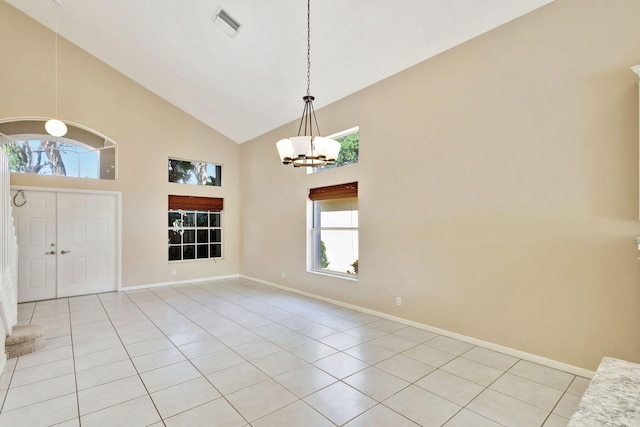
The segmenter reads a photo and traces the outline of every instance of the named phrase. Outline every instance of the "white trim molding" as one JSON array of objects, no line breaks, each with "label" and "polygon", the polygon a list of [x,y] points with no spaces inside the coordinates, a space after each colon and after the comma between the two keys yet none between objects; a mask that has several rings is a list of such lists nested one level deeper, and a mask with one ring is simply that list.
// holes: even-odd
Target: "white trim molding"
[{"label": "white trim molding", "polygon": [[521,359],[590,379],[594,376],[595,372],[551,359],[493,343],[445,330],[428,325],[358,306],[346,303],[285,286],[259,279],[243,275],[238,277],[294,293],[331,303],[336,305],[383,318],[445,336],[479,346]]},{"label": "white trim molding", "polygon": [[235,279],[241,277],[238,273],[233,275],[217,276],[213,277],[194,279],[184,280],[180,281],[162,282],[140,285],[123,286],[123,287],[118,289],[118,291],[126,292],[127,291],[133,291],[143,289],[176,285],[207,282],[212,281],[216,281],[230,279]]}]

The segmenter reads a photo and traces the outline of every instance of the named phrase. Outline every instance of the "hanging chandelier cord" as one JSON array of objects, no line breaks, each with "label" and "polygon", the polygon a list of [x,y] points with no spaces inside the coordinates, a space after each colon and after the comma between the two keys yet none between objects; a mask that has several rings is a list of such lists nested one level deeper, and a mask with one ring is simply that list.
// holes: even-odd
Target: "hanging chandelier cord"
[{"label": "hanging chandelier cord", "polygon": [[308,0],[307,16],[307,96],[310,96],[310,70],[311,66],[310,47],[310,0]]},{"label": "hanging chandelier cord", "polygon": [[55,55],[55,65],[54,63],[55,69],[55,116],[56,120],[59,116],[58,115],[58,12],[56,9],[55,22],[55,49],[54,47]]},{"label": "hanging chandelier cord", "polygon": [[[305,103],[298,131],[298,136],[304,129],[304,136],[308,135],[313,137],[313,124],[315,123],[318,136],[320,132],[313,104],[314,97],[310,93],[310,76],[311,62],[310,49],[311,51],[310,42],[310,0],[307,0],[307,87],[306,96],[302,97]],[[313,152],[314,148],[312,143],[311,151]]]}]

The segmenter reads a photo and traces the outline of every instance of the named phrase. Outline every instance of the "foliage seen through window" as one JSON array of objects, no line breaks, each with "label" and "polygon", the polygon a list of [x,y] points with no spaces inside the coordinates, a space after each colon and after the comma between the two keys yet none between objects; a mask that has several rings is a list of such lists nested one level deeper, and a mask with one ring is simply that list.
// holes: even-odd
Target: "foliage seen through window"
[{"label": "foliage seen through window", "polygon": [[221,186],[222,165],[220,165],[197,161],[192,161],[168,158],[168,178],[169,182],[194,185]]}]

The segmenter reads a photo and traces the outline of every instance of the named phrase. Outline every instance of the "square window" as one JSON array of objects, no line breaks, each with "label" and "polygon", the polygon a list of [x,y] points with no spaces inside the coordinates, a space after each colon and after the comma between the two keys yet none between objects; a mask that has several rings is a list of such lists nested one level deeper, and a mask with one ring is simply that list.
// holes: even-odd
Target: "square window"
[{"label": "square window", "polygon": [[221,211],[195,210],[191,211],[180,210],[174,204],[174,209],[168,210],[168,261],[199,260],[222,257],[222,246]]}]

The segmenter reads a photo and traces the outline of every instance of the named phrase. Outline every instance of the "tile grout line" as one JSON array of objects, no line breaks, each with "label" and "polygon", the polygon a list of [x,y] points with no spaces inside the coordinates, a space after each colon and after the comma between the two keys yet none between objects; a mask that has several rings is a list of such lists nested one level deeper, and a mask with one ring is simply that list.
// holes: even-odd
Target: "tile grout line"
[{"label": "tile grout line", "polygon": [[[198,367],[194,365],[190,358],[182,352],[182,351],[169,337],[147,314],[137,303],[136,301],[132,299],[124,292],[127,297],[146,318],[167,338],[172,344],[185,358],[193,367],[220,395],[220,397],[224,398],[227,403],[232,406],[241,417],[249,424],[251,424],[246,419],[226,398],[211,382],[206,376]],[[150,291],[154,296],[162,301],[169,306],[175,309],[171,304],[158,295],[151,291]],[[165,420],[160,413],[155,403],[151,397],[151,393],[148,394],[160,416],[162,422],[166,425]],[[180,412],[176,414],[171,415],[169,418],[176,416],[194,408],[190,408]],[[195,407],[201,406],[217,399],[216,398]],[[141,380],[148,393],[148,391],[144,382],[141,377]],[[212,338],[216,339],[214,336],[207,332]],[[138,372],[138,368],[134,365],[135,370],[136,368],[136,372]],[[226,344],[222,343],[224,345],[230,350],[231,350]],[[198,327],[202,329],[199,324]],[[198,325],[195,322],[193,323]],[[157,369],[161,369],[161,367]],[[238,356],[242,357],[241,355]],[[117,334],[117,329],[116,332]],[[126,347],[125,350],[126,352]],[[178,363],[180,362],[175,362]],[[165,365],[168,366],[170,365]]]},{"label": "tile grout line", "polygon": [[[153,405],[159,418],[163,425],[166,425],[162,416],[155,402],[152,398],[147,386],[144,382],[138,369],[136,365],[134,364],[130,354],[124,343],[120,334],[114,324],[111,316],[109,312],[105,306],[101,298],[98,296],[97,298],[117,336],[121,344],[123,349],[127,355],[129,359],[128,359],[134,368],[137,375],[146,392],[146,394]],[[126,293],[122,293],[136,306],[136,308],[146,315],[129,297]],[[129,401],[137,399],[144,396],[140,396],[135,398],[127,400]],[[122,402],[115,405],[109,406],[112,407],[126,402]],[[107,409],[108,408],[103,408],[99,410]],[[113,381],[119,381],[118,379]]]},{"label": "tile grout line", "polygon": [[75,386],[77,418],[79,427],[82,427],[82,422],[80,414],[79,391],[78,389],[77,374],[75,353],[75,349],[73,341],[73,326],[71,310],[71,305],[69,299],[70,298],[66,298],[67,303],[67,307],[69,319],[69,333],[71,344],[71,349],[72,357],[73,361],[74,381]]}]

